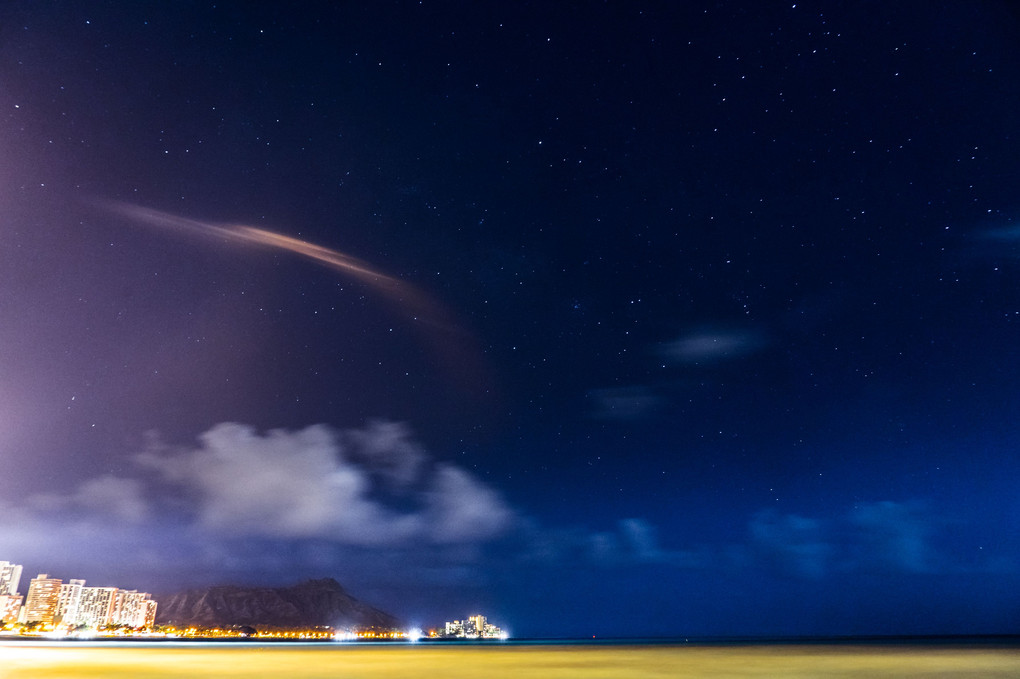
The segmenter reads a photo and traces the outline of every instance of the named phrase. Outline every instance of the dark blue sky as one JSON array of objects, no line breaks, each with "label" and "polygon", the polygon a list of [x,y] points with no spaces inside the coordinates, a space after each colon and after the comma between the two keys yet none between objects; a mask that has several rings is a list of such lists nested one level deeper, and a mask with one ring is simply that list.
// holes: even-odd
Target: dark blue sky
[{"label": "dark blue sky", "polygon": [[1020,425],[1020,204],[1020,15],[1010,2],[425,3],[9,3],[0,12],[0,557],[35,571],[162,592],[210,582],[290,583],[305,577],[335,576],[357,596],[424,626],[480,611],[518,635],[720,635],[1020,632]]}]

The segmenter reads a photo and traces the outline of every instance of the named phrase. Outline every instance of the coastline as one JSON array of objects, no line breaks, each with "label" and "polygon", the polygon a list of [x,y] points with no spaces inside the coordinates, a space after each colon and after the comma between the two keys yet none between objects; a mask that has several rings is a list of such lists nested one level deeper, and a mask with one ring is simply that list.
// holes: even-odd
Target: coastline
[{"label": "coastline", "polygon": [[99,636],[88,638],[56,638],[43,635],[0,635],[0,646],[16,643],[44,644],[121,644],[134,646],[143,645],[183,644],[297,646],[422,646],[480,647],[521,646],[670,646],[686,647],[823,646],[842,647],[846,646],[989,647],[1020,648],[1020,634],[973,634],[969,635],[876,635],[704,637],[523,637],[502,639],[422,638],[415,640],[397,639],[346,640],[237,637],[205,637],[199,636],[165,637],[155,636],[147,637]]}]

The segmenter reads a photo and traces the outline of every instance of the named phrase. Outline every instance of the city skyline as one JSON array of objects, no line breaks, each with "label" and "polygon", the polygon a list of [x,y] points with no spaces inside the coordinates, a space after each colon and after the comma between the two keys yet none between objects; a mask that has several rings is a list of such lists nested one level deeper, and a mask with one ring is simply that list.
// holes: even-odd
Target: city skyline
[{"label": "city skyline", "polygon": [[81,628],[99,629],[114,626],[150,629],[154,627],[157,605],[149,593],[109,586],[86,586],[86,580],[70,578],[66,583],[61,578],[51,578],[48,573],[41,573],[31,579],[25,595],[19,593],[19,579],[23,572],[23,565],[0,560],[0,625],[15,623],[40,626],[44,629],[72,631]]}]

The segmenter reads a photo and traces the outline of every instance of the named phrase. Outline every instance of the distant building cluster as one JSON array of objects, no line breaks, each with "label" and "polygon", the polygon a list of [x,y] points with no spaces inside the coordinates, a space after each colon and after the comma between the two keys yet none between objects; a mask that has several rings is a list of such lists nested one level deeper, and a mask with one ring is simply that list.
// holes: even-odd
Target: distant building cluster
[{"label": "distant building cluster", "polygon": [[52,631],[84,628],[99,629],[119,626],[134,628],[151,628],[155,625],[156,603],[147,593],[110,587],[88,587],[82,579],[72,579],[67,582],[41,574],[30,581],[27,594],[23,597],[18,591],[23,566],[0,560],[0,624],[18,623],[37,626],[42,630]]},{"label": "distant building cluster", "polygon": [[446,621],[444,630],[433,635],[445,638],[498,639],[505,639],[507,635],[500,628],[488,623],[486,617],[481,615],[475,615],[463,620]]}]

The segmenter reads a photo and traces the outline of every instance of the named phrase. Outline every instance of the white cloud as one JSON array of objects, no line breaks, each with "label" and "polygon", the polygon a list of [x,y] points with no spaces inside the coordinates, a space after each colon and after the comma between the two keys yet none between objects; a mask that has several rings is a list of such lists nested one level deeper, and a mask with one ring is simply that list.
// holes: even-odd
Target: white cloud
[{"label": "white cloud", "polygon": [[250,427],[236,424],[221,424],[202,435],[200,447],[167,455],[150,452],[139,456],[139,462],[162,473],[164,480],[178,484],[195,496],[197,517],[201,525],[213,532],[278,537],[328,537],[347,542],[366,544],[392,541],[403,537],[408,529],[401,517],[391,516],[379,506],[366,498],[370,482],[364,472],[343,460],[335,434],[323,426],[314,426],[295,432],[276,430],[262,436]]},{"label": "white cloud", "polygon": [[[489,540],[510,529],[519,518],[497,492],[454,464],[432,461],[403,424],[375,421],[363,430],[340,431],[318,424],[298,431],[274,430],[263,434],[248,425],[221,423],[200,436],[196,446],[175,448],[154,441],[145,452],[134,455],[135,473],[130,476],[105,475],[86,479],[70,492],[39,494],[26,498],[19,525],[54,526],[67,539],[94,533],[96,527],[127,536],[129,527],[170,522],[180,526],[194,544],[241,538],[277,540],[314,540],[350,547],[452,546]],[[25,531],[2,531],[13,539]]]},{"label": "white cloud", "polygon": [[299,431],[273,430],[262,436],[251,427],[235,424],[218,425],[200,437],[200,447],[176,451],[152,450],[137,456],[141,465],[157,471],[163,481],[177,485],[186,494],[194,496],[197,521],[210,532],[280,538],[318,538],[354,545],[387,545],[417,540],[447,543],[490,539],[513,522],[513,512],[495,491],[483,485],[464,470],[449,464],[432,464],[402,425],[376,422],[364,430],[342,433],[319,424]]},{"label": "white cloud", "polygon": [[126,474],[88,477],[69,491],[32,495],[13,505],[0,497],[0,556],[22,563],[39,563],[54,572],[69,572],[106,581],[134,581],[138,576],[188,584],[261,576],[278,577],[282,571],[314,575],[341,568],[345,576],[366,581],[399,572],[419,584],[468,569],[473,583],[484,578],[490,552],[517,533],[524,519],[495,490],[458,465],[433,459],[413,438],[406,425],[375,421],[361,430],[339,430],[319,424],[302,429],[261,432],[241,424],[220,424],[201,435],[193,446],[170,446],[151,436],[145,450],[130,457]]}]

